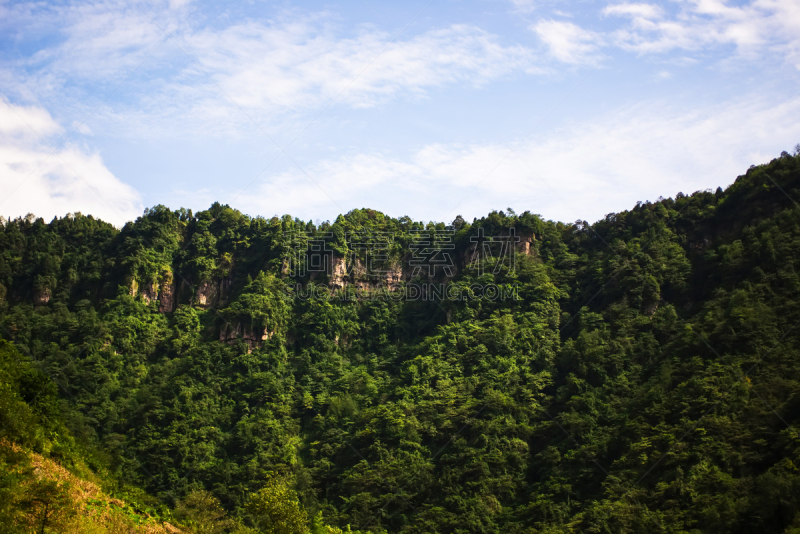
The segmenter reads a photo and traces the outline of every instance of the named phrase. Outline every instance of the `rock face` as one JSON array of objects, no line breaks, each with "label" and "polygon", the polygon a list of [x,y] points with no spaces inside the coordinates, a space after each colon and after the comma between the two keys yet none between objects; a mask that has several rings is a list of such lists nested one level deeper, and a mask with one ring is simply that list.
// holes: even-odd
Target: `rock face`
[{"label": "rock face", "polygon": [[221,305],[227,303],[231,295],[233,287],[233,281],[232,277],[222,279],[219,281],[219,304]]},{"label": "rock face", "polygon": [[219,295],[219,285],[213,281],[206,280],[200,283],[195,296],[197,304],[202,307],[209,307],[217,303]]},{"label": "rock face", "polygon": [[252,349],[261,347],[264,341],[271,339],[275,332],[265,327],[258,331],[254,329],[243,327],[241,323],[237,323],[235,327],[231,324],[226,324],[221,327],[220,332],[219,340],[230,345],[234,344],[238,339],[242,339],[248,347],[248,354]]},{"label": "rock face", "polygon": [[44,288],[35,290],[34,295],[34,301],[35,305],[44,305],[48,303],[51,298],[51,290],[46,287]]},{"label": "rock face", "polygon": [[176,303],[176,292],[175,283],[171,276],[169,279],[162,282],[161,289],[159,296],[159,312],[164,313],[170,313],[174,311]]},{"label": "rock face", "polygon": [[401,282],[410,278],[409,273],[411,269],[404,269],[403,263],[392,264],[387,271],[374,272],[370,273],[366,266],[359,259],[355,259],[348,268],[346,259],[333,257],[331,275],[329,279],[329,287],[333,289],[342,289],[350,285],[361,290],[374,290],[380,288],[395,290],[399,288]]},{"label": "rock face", "polygon": [[[370,271],[370,266],[359,258],[331,256],[327,282],[328,287],[334,290],[352,287],[360,290],[371,291],[380,289],[392,291],[398,290],[403,282],[408,282],[415,274],[415,268],[423,273],[428,271],[412,264],[412,255],[408,253],[402,258],[382,267],[383,271]],[[530,256],[537,254],[534,244],[537,237],[533,234],[519,236],[508,230],[504,235],[482,237],[457,253],[449,250],[445,251],[453,260],[446,271],[443,264],[437,264],[438,269],[427,274],[429,279],[446,274],[450,276],[462,271],[480,269],[482,260],[492,258],[506,262],[510,268],[514,265],[513,254],[520,254]],[[326,279],[323,271],[309,272],[309,280],[316,283],[320,279]],[[288,260],[284,260],[281,266],[281,277],[290,276]]]},{"label": "rock face", "polygon": [[227,302],[231,295],[233,287],[233,277],[228,277],[221,280],[205,280],[201,282],[196,291],[195,296],[195,304],[201,307],[206,308],[223,305]]},{"label": "rock face", "polygon": [[530,255],[535,253],[535,249],[532,248],[532,244],[535,239],[535,235],[531,236],[521,236],[520,242],[518,246],[518,251],[526,255]]},{"label": "rock face", "polygon": [[157,294],[156,284],[154,282],[150,282],[150,283],[146,285],[140,295],[143,299],[148,304],[152,301],[156,300],[158,295]]},{"label": "rock face", "polygon": [[401,264],[395,264],[384,274],[382,282],[385,287],[392,291],[397,290],[404,279],[404,272]]},{"label": "rock face", "polygon": [[139,296],[148,304],[157,300],[159,304],[158,308],[160,313],[166,313],[173,312],[176,306],[176,299],[177,295],[175,283],[171,272],[166,272],[159,283],[154,281],[149,282],[140,290],[138,281],[135,278],[131,280],[130,285],[129,294],[133,296]]},{"label": "rock face", "polygon": [[330,287],[336,289],[344,288],[350,282],[347,270],[346,259],[344,258],[333,258],[330,281]]}]

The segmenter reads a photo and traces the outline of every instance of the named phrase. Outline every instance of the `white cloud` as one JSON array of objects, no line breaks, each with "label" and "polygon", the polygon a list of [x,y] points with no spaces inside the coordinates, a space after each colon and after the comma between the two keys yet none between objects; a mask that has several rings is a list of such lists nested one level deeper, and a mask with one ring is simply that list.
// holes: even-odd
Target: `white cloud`
[{"label": "white cloud", "polygon": [[169,7],[172,9],[179,9],[189,4],[193,0],[169,0]]},{"label": "white cloud", "polygon": [[540,2],[535,0],[509,0],[514,7],[515,11],[524,13],[528,13],[533,11],[539,6]]},{"label": "white cloud", "polygon": [[492,209],[503,209],[510,205],[519,212],[527,209],[558,221],[597,220],[609,213],[632,208],[636,202],[727,185],[752,164],[768,161],[800,140],[800,125],[791,118],[800,113],[800,97],[779,106],[762,96],[751,96],[681,113],[663,103],[648,103],[617,110],[582,123],[524,141],[510,154],[511,145],[427,145],[405,158],[383,154],[361,154],[312,164],[306,169],[321,189],[298,171],[287,172],[258,181],[232,203],[252,215],[290,214],[304,218],[330,218],[354,208],[369,207],[397,216],[407,214],[416,219],[452,220],[456,214],[480,217]]},{"label": "white cloud", "polygon": [[678,0],[668,5],[670,12],[658,4],[625,2],[608,4],[600,13],[613,23],[621,18],[630,20],[623,26],[615,29],[606,27],[593,31],[569,22],[541,19],[530,27],[548,47],[553,57],[565,63],[576,64],[591,62],[597,57],[602,47],[615,46],[641,54],[664,54],[675,51],[695,53],[713,51],[722,54],[715,57],[719,60],[737,60],[758,61],[779,59],[800,68],[800,3],[796,0],[753,0],[736,6],[724,0]]},{"label": "white cloud", "polygon": [[47,111],[41,108],[17,106],[11,104],[1,99],[3,105],[0,108],[0,134],[3,138],[29,142],[39,138],[38,135],[47,136],[62,132],[62,128],[55,122]]},{"label": "white cloud", "polygon": [[54,152],[39,135],[47,138],[64,131],[45,110],[37,107],[17,106],[3,101],[0,105],[0,175],[4,176],[0,184],[0,214],[9,217],[24,216],[29,212],[47,219],[79,211],[99,217],[118,226],[140,214],[143,208],[137,191],[114,176],[105,166],[100,156],[72,144],[65,145]]},{"label": "white cloud", "polygon": [[220,29],[206,29],[182,34],[177,42],[200,64],[202,72],[193,61],[182,55],[185,66],[163,83],[158,83],[131,107],[104,116],[139,137],[184,135],[188,131],[202,131],[209,135],[231,138],[254,133],[253,120],[271,133],[310,119],[307,113],[318,112],[335,99],[334,107],[371,108],[397,98],[424,99],[432,89],[458,85],[480,88],[496,80],[518,74],[540,74],[546,71],[533,50],[522,46],[502,44],[499,38],[474,26],[455,25],[392,42],[393,35],[367,27],[362,28],[356,37],[343,38],[325,26],[314,22],[284,22],[269,24],[249,21]]},{"label": "white cloud", "polygon": [[678,11],[671,17],[666,16],[662,9],[656,5],[626,3],[611,5],[602,10],[605,15],[630,17],[631,23],[627,29],[621,29],[615,33],[623,48],[641,53],[665,53],[674,50],[699,50],[729,45],[735,46],[735,57],[753,60],[776,55],[800,68],[800,3],[795,0],[757,0],[739,5],[730,5],[723,0],[683,0],[677,3]]},{"label": "white cloud", "polygon": [[[194,56],[236,102],[246,108],[274,113],[284,110],[296,111],[322,105],[337,97],[339,102],[357,108],[371,107],[397,95],[420,96],[429,89],[455,83],[480,86],[511,72],[541,73],[531,49],[520,46],[503,46],[496,37],[473,26],[456,25],[393,42],[391,34],[364,27],[356,38],[341,38],[312,24],[290,23],[279,25],[265,25],[254,21],[217,31],[209,29],[185,36],[187,51]],[[212,94],[219,93],[214,86]]]},{"label": "white cloud", "polygon": [[[320,108],[336,97],[339,105],[365,109],[398,97],[422,98],[432,89],[458,84],[480,87],[507,75],[545,73],[535,52],[526,46],[503,44],[501,38],[470,25],[453,25],[415,35],[403,35],[394,42],[394,34],[364,25],[345,35],[330,15],[289,13],[272,20],[239,19],[232,23],[202,25],[197,16],[177,25],[193,6],[176,11],[159,2],[143,5],[146,13],[134,5],[107,0],[43,8],[29,3],[6,9],[9,18],[29,31],[35,26],[61,41],[9,65],[10,76],[0,78],[0,91],[19,99],[63,106],[74,100],[86,115],[101,98],[125,80],[124,85],[93,114],[92,128],[100,134],[99,122],[107,121],[109,127],[125,129],[137,137],[168,136],[191,129],[228,136],[240,131],[249,120],[236,107],[240,106],[259,123],[274,125]],[[170,40],[159,46],[166,36],[152,21],[169,31],[178,28]],[[130,90],[145,82],[147,91]],[[235,100],[235,106],[218,88]]]},{"label": "white cloud", "polygon": [[602,37],[598,34],[584,29],[570,22],[551,20],[541,20],[531,28],[547,46],[551,54],[557,59],[565,63],[578,64],[586,63],[596,60],[598,47],[602,42]]},{"label": "white cloud", "polygon": [[6,22],[9,32],[20,33],[19,38],[31,38],[40,34],[56,40],[57,44],[41,48],[36,52],[17,62],[17,66],[35,71],[37,76],[32,79],[40,86],[36,89],[58,91],[66,81],[118,82],[117,74],[130,72],[137,65],[163,40],[164,34],[151,20],[161,21],[162,27],[174,27],[178,20],[178,14],[165,10],[158,5],[145,3],[142,8],[109,0],[96,2],[72,3],[48,6],[40,4],[21,3],[9,9]]},{"label": "white cloud", "polygon": [[86,135],[91,135],[92,131],[85,122],[81,122],[77,121],[73,121],[72,128],[81,134]]},{"label": "white cloud", "polygon": [[624,3],[607,6],[603,10],[603,14],[608,15],[628,16],[635,17],[647,20],[650,19],[657,19],[663,17],[663,10],[660,6],[640,3]]}]

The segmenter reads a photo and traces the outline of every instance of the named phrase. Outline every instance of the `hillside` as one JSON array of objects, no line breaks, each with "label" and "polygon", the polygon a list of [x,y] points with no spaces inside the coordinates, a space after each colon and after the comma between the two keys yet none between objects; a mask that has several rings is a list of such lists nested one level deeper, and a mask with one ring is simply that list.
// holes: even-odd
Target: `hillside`
[{"label": "hillside", "polygon": [[37,368],[36,363],[27,360],[7,342],[0,340],[0,420],[2,431],[0,448],[0,533],[32,532],[79,532],[104,533],[136,531],[151,534],[174,534],[182,532],[160,516],[168,510],[163,506],[150,507],[155,502],[134,488],[124,488],[105,477],[92,472],[91,464],[97,465],[97,457],[74,439],[62,420],[56,386]]},{"label": "hillside", "polygon": [[[335,532],[323,523],[375,532],[507,533],[562,532],[800,532],[800,395],[800,205],[800,155],[783,154],[768,164],[751,168],[728,188],[648,201],[592,224],[547,221],[529,212],[498,211],[471,222],[425,223],[361,208],[319,225],[292,218],[252,218],[219,203],[199,213],[156,206],[121,229],[80,213],[46,222],[32,216],[0,225],[0,332],[9,350],[31,361],[40,377],[17,396],[35,414],[19,418],[14,404],[1,404],[6,451],[22,451],[119,488],[134,488],[158,518],[195,532],[278,532],[278,515],[296,514],[296,532]],[[216,509],[214,521],[198,518],[200,509]],[[69,446],[51,436],[69,436]],[[109,504],[115,497],[90,497]]]}]

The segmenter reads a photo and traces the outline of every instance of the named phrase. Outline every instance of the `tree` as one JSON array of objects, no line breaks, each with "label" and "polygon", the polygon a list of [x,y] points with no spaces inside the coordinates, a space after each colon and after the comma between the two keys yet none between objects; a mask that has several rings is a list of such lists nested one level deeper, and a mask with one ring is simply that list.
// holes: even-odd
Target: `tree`
[{"label": "tree", "polygon": [[76,512],[68,491],[68,486],[49,479],[34,478],[32,483],[18,503],[19,508],[24,512],[34,532],[38,534],[44,534],[53,530],[57,531],[69,522]]},{"label": "tree", "polygon": [[289,485],[288,478],[281,476],[272,476],[262,489],[251,495],[247,508],[257,528],[265,534],[308,534],[308,516],[299,501],[297,494]]},{"label": "tree", "polygon": [[235,522],[225,518],[226,512],[222,507],[218,499],[209,492],[204,490],[195,490],[184,499],[178,502],[175,511],[175,517],[182,521],[184,525],[196,534],[215,534],[227,532],[235,526]]}]

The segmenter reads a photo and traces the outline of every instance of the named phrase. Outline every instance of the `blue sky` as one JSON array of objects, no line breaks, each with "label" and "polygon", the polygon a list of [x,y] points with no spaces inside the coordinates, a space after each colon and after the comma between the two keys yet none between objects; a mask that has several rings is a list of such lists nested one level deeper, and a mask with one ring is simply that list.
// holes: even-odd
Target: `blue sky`
[{"label": "blue sky", "polygon": [[200,210],[219,200],[254,216],[290,215],[320,221],[362,206],[417,220],[451,221],[458,214],[470,219],[496,209],[528,210],[559,221],[596,220],[644,200],[728,185],[750,165],[765,162],[800,143],[800,0],[622,2],[618,1],[436,0],[397,2],[204,2],[177,0],[166,2],[0,2],[0,216],[13,217],[32,213],[46,218],[81,211],[120,225],[156,204]]}]

